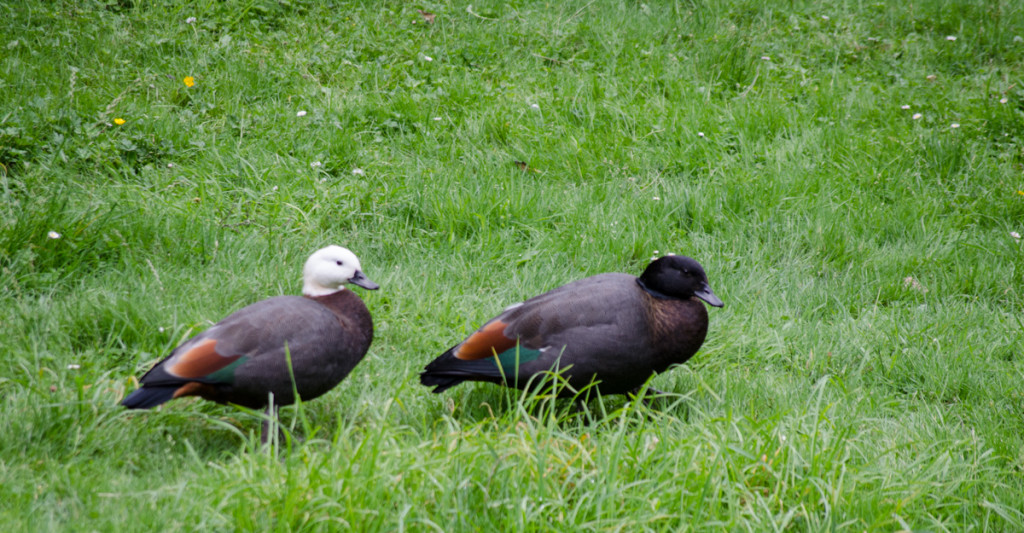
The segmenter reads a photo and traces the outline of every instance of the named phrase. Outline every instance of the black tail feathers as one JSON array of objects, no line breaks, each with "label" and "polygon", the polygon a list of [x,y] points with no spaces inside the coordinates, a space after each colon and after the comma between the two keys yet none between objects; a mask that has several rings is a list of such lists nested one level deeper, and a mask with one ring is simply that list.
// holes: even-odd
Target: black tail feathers
[{"label": "black tail feathers", "polygon": [[494,359],[490,358],[475,360],[462,360],[454,356],[453,347],[427,365],[420,374],[420,383],[426,386],[434,387],[432,392],[440,393],[465,381],[481,381],[499,383],[503,377]]},{"label": "black tail feathers", "polygon": [[175,391],[181,386],[170,386],[166,387],[158,386],[145,386],[138,389],[124,399],[121,403],[124,407],[132,409],[146,409],[154,407],[173,399]]}]

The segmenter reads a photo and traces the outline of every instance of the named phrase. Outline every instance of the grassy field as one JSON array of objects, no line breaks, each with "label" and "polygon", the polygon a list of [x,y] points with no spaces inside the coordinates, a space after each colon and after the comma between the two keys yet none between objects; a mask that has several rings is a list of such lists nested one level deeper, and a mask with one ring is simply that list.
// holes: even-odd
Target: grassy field
[{"label": "grassy field", "polygon": [[[1023,531],[1024,527],[1024,116],[1024,4],[1015,1],[763,2],[753,0],[405,2],[28,0],[0,3],[0,520],[5,531],[436,530]],[[645,405],[614,397],[591,403],[592,418],[572,412],[572,405],[474,383],[434,396],[416,380],[422,366],[509,304],[575,279],[607,271],[638,273],[653,255],[687,254],[701,261],[726,308],[712,310],[709,338],[694,360],[650,382],[674,395]],[[382,290],[361,294],[374,316],[377,336],[366,359],[343,384],[320,400],[282,411],[287,436],[277,447],[258,447],[259,413],[189,399],[149,412],[127,412],[117,405],[143,372],[178,343],[247,303],[301,290],[301,263],[328,242],[350,247]]]}]

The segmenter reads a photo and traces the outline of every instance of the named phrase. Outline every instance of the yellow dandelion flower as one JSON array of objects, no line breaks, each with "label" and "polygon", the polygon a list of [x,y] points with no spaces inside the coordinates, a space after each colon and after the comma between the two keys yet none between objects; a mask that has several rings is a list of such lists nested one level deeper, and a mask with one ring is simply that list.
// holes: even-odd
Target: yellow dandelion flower
[{"label": "yellow dandelion flower", "polygon": [[115,118],[114,121],[114,123],[120,126],[121,125],[125,124],[126,121],[124,119],[120,118]]},{"label": "yellow dandelion flower", "polygon": [[1024,196],[1024,190],[1019,190],[1018,189],[1017,194]]},{"label": "yellow dandelion flower", "polygon": [[194,86],[195,82],[194,78],[192,76],[188,76],[183,79],[184,84],[188,87],[190,88]]}]

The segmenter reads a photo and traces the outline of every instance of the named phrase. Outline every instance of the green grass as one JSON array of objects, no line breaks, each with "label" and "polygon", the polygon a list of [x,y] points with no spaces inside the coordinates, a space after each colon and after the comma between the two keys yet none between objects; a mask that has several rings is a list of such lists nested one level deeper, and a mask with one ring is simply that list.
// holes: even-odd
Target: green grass
[{"label": "green grass", "polygon": [[[1024,240],[1024,161],[1024,7],[1013,1],[834,2],[714,0],[424,3],[245,0],[165,2],[28,0],[0,4],[0,418],[0,520],[6,531],[338,530],[577,530],[1024,531]],[[572,280],[606,271],[639,272],[653,254],[688,254],[701,261],[726,308],[712,310],[710,335],[696,358],[650,383],[675,395],[647,406],[612,397],[590,403],[591,418],[573,413],[571,405],[475,383],[434,396],[416,380],[422,366],[505,306]],[[300,290],[301,263],[327,242],[351,247],[381,291],[361,294],[374,316],[377,336],[366,359],[341,386],[321,399],[282,412],[288,437],[272,449],[259,449],[259,414],[183,399],[150,413],[127,412],[117,405],[143,372],[178,343],[247,303]],[[427,25],[417,7],[438,16]]]}]

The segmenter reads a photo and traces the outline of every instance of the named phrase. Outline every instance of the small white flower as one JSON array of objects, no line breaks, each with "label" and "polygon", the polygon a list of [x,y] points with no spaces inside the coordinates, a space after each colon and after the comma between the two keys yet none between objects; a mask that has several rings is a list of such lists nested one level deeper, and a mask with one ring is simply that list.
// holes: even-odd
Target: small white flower
[{"label": "small white flower", "polygon": [[909,110],[911,106],[906,104],[901,106],[901,109],[905,110]]},{"label": "small white flower", "polygon": [[76,370],[81,368],[79,364],[68,364],[67,367],[70,370]]},{"label": "small white flower", "polygon": [[701,138],[705,137],[705,134],[703,132],[697,132],[698,137],[703,137]]},{"label": "small white flower", "polygon": [[425,55],[424,54],[423,59],[428,62],[434,61],[433,60],[433,58],[429,56]]},{"label": "small white flower", "polygon": [[305,110],[301,110],[296,113],[297,118],[298,117],[301,117],[306,116],[307,112]]},{"label": "small white flower", "polygon": [[442,117],[434,117],[433,120],[436,121],[441,121],[442,119]]},{"label": "small white flower", "polygon": [[946,39],[948,41],[956,41],[958,37],[954,36],[950,35],[951,36],[947,36]]},{"label": "small white flower", "polygon": [[317,168],[322,166],[322,162],[318,161],[313,161],[315,162],[311,162],[310,165],[313,168]]},{"label": "small white flower", "polygon": [[1021,239],[1021,234],[1015,231],[1011,231],[1010,234],[1014,239],[1019,240]]},{"label": "small white flower", "polygon": [[326,183],[326,178],[321,178],[320,183]]},{"label": "small white flower", "polygon": [[357,167],[352,170],[352,174],[361,176],[365,175],[365,171],[362,169]]},{"label": "small white flower", "polygon": [[769,61],[771,60],[770,56],[766,56],[761,56],[761,59],[765,61]]},{"label": "small white flower", "polygon": [[822,17],[821,18],[826,21],[830,20],[830,17],[826,15],[822,15]]},{"label": "small white flower", "polygon": [[999,103],[1004,104],[1005,104],[1008,102],[1008,98],[1004,97],[999,100]]},{"label": "small white flower", "polygon": [[660,197],[658,196],[654,196],[653,199],[655,201],[660,201]]},{"label": "small white flower", "polygon": [[174,168],[174,164],[172,163],[168,163],[167,166],[167,168]]},{"label": "small white flower", "polygon": [[538,110],[540,109],[540,106],[537,104],[532,104],[529,106],[533,109]]},{"label": "small white flower", "polygon": [[193,16],[191,16],[187,18],[185,22],[187,24],[193,24],[197,22],[197,18]]},{"label": "small white flower", "polygon": [[161,333],[165,331],[165,328],[163,327],[159,327],[158,329],[159,333],[160,331]]},{"label": "small white flower", "polygon": [[1024,42],[1024,38],[1023,38],[1020,36],[1016,36],[1013,38],[1013,42],[1015,43],[1019,43]]},{"label": "small white flower", "polygon": [[915,113],[912,117],[913,120],[917,120],[922,118],[923,115],[920,113]]},{"label": "small white flower", "polygon": [[49,239],[59,239],[61,236],[61,234],[55,231],[49,231],[47,235]]},{"label": "small white flower", "polygon": [[276,191],[278,190],[278,186],[274,186],[272,189],[272,191]]},{"label": "small white flower", "polygon": [[949,126],[953,129],[959,128],[960,126],[961,125],[957,123],[953,123]]},{"label": "small white flower", "polygon": [[658,250],[654,250],[654,252],[653,252],[656,257],[659,253],[659,251]]},{"label": "small white flower", "polygon": [[924,293],[930,292],[920,282],[911,276],[909,276],[903,279],[904,287]]}]

